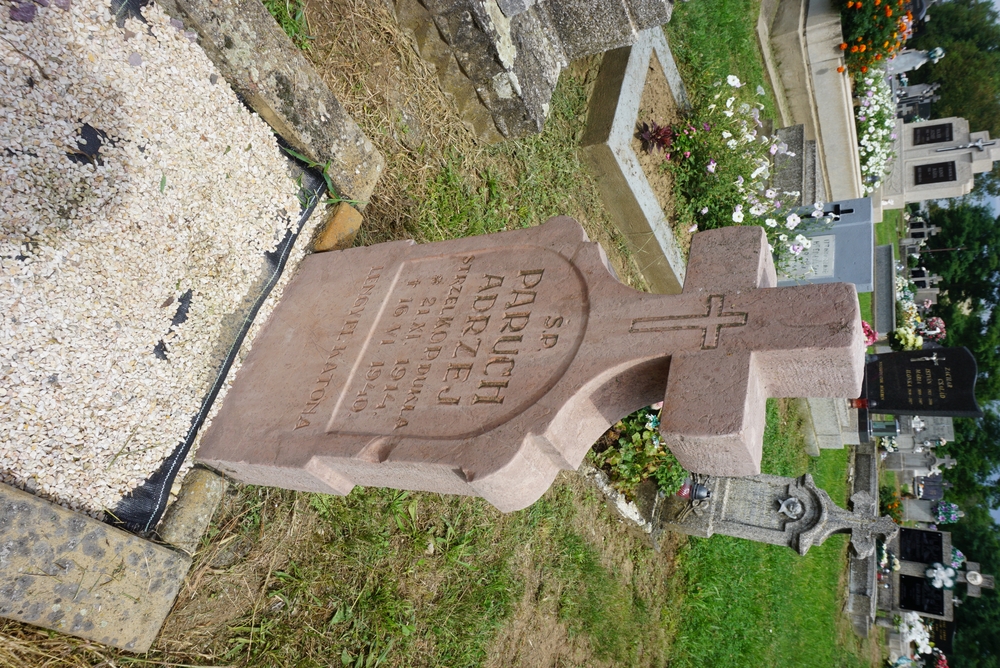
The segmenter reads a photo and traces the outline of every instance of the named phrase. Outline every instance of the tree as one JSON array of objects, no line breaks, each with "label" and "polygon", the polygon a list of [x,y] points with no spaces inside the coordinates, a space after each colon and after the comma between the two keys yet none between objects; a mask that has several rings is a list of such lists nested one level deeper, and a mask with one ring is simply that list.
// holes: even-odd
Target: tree
[{"label": "tree", "polygon": [[1000,16],[991,2],[984,0],[953,0],[933,6],[929,12],[933,19],[923,24],[907,47],[925,50],[940,46],[946,51],[945,57],[936,64],[930,63],[911,73],[910,78],[913,83],[935,81],[941,83],[938,92],[940,100],[932,105],[934,117],[961,116],[967,118],[973,131],[989,130],[992,136],[1000,136]]},{"label": "tree", "polygon": [[976,359],[979,369],[976,392],[981,403],[1000,398],[1000,309],[996,308],[1000,300],[1000,223],[994,218],[988,205],[959,200],[946,207],[932,207],[929,220],[942,231],[929,240],[927,249],[920,256],[920,261],[928,270],[941,276],[942,293],[934,312],[947,322],[947,345],[968,347]]}]

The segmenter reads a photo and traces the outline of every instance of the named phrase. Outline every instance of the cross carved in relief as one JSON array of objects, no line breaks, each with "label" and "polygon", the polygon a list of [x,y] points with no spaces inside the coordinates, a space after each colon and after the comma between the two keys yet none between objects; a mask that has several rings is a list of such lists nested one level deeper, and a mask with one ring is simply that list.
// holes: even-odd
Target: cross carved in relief
[{"label": "cross carved in relief", "polygon": [[630,307],[628,337],[671,355],[660,428],[668,445],[688,471],[735,476],[759,474],[766,399],[770,397],[851,397],[859,391],[863,374],[864,346],[856,289],[852,284],[836,283],[778,288],[772,257],[761,227],[744,227],[704,232],[694,237],[682,295],[649,297]]}]

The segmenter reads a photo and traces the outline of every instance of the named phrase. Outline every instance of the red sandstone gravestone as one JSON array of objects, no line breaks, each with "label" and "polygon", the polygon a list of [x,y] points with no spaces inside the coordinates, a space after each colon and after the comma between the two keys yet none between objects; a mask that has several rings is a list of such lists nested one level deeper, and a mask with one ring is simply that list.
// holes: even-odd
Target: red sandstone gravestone
[{"label": "red sandstone gravestone", "polygon": [[641,294],[612,278],[603,251],[569,218],[554,218],[541,227],[424,245],[405,241],[312,256],[303,263],[256,342],[198,452],[199,460],[245,482],[343,495],[359,484],[482,496],[505,512],[527,507],[542,495],[561,469],[576,469],[595,440],[615,421],[641,407],[664,398],[662,429],[667,444],[688,470],[730,476],[759,473],[766,397],[856,397],[861,387],[865,349],[855,288],[847,283],[779,288],[763,229],[737,226],[695,235],[682,295]]}]

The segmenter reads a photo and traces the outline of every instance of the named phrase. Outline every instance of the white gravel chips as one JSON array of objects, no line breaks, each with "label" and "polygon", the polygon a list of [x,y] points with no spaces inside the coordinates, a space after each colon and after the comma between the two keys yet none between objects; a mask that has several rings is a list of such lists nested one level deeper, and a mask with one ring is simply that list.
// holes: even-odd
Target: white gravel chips
[{"label": "white gravel chips", "polygon": [[[220,362],[224,316],[234,311],[261,276],[264,252],[273,250],[298,214],[297,188],[267,124],[243,108],[202,51],[155,6],[144,9],[149,25],[130,19],[123,30],[114,25],[106,0],[41,1],[31,22],[8,19],[8,5],[0,5],[0,271],[0,479],[76,509],[95,514],[114,507],[120,498],[154,471],[186,434]],[[77,151],[83,123],[107,135],[97,159],[67,157]],[[186,322],[171,328],[181,295],[193,293]],[[166,360],[152,352],[162,339],[167,351]]]}]

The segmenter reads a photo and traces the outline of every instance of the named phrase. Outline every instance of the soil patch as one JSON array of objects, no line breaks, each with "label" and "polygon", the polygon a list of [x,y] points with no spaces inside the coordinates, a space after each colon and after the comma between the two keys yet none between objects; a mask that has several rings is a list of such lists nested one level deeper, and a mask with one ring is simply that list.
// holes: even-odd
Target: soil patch
[{"label": "soil patch", "polygon": [[[685,252],[689,249],[692,233],[687,230],[679,228],[674,202],[674,179],[672,174],[664,168],[665,153],[657,150],[650,152],[644,151],[637,131],[632,139],[631,146],[658,202],[671,226],[677,241]],[[661,126],[673,126],[682,120],[681,111],[674,98],[656,53],[652,52],[637,116],[637,124],[654,122]]]}]

